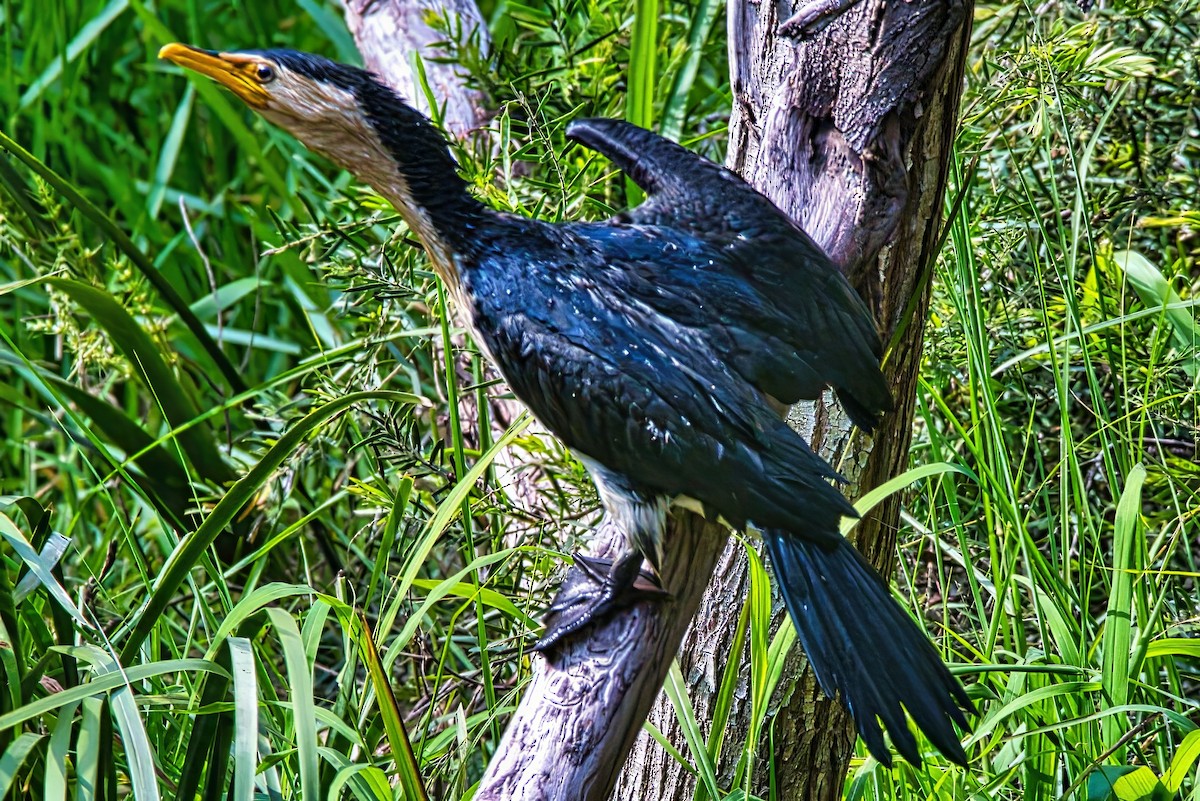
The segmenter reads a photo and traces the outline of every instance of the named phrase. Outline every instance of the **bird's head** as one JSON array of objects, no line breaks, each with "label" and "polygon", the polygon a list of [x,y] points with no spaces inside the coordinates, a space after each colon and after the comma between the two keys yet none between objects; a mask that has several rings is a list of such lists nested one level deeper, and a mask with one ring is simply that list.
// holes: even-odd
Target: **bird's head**
[{"label": "bird's head", "polygon": [[[158,56],[213,80],[225,87],[260,115],[293,135],[308,147],[350,171],[361,174],[364,166],[389,160],[404,161],[406,155],[395,147],[411,140],[412,129],[423,129],[428,122],[367,71],[315,55],[287,50],[212,51],[177,43],[164,46]],[[363,175],[368,181],[377,176]]]},{"label": "bird's head", "polygon": [[160,50],[159,57],[218,82],[269,121],[289,132],[309,148],[349,171],[389,199],[426,244],[437,266],[450,264],[449,250],[440,243],[445,234],[431,221],[434,214],[477,209],[478,203],[469,197],[443,136],[426,118],[368,72],[315,55],[287,50],[210,51],[183,44],[168,44]]}]

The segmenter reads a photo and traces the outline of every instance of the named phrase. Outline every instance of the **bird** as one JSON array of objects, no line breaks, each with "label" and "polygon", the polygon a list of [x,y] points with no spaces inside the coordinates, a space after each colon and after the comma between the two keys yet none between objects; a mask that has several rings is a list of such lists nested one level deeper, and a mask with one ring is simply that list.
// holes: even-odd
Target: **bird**
[{"label": "bird", "polygon": [[213,51],[178,43],[163,47],[158,56],[226,87],[254,111],[369,185],[392,204],[424,248],[475,342],[531,413],[579,458],[591,475],[606,514],[626,535],[625,553],[611,562],[578,560],[597,584],[593,599],[575,627],[602,618],[648,589],[639,580],[648,561],[652,577],[662,565],[667,511],[672,498],[691,497],[739,530],[751,526],[761,534],[782,596],[820,687],[846,705],[869,752],[883,765],[892,765],[884,731],[900,755],[919,766],[922,753],[904,712],[944,756],[963,766],[968,761],[955,726],[966,731],[973,704],[922,630],[893,598],[884,579],[839,531],[840,520],[857,512],[832,482],[845,480],[781,419],[777,408],[833,390],[851,422],[869,433],[894,403],[880,364],[883,350],[871,311],[824,252],[780,209],[732,172],[648,130],[614,119],[581,119],[569,124],[565,135],[609,159],[645,191],[645,202],[606,221],[546,222],[492,210],[472,194],[440,130],[371,73],[315,55],[288,50]]}]

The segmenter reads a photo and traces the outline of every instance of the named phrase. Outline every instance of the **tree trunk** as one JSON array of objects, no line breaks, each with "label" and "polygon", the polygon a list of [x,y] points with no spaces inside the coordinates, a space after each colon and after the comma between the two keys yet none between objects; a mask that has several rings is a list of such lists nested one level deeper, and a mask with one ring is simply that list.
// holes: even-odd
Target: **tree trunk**
[{"label": "tree trunk", "polygon": [[[872,440],[850,438],[848,422],[832,401],[799,404],[788,413],[789,423],[850,480],[851,498],[903,471],[907,465],[932,266],[937,254],[942,206],[970,33],[970,3],[916,0],[900,3],[867,0],[856,5],[820,0],[797,6],[791,19],[823,30],[800,42],[778,34],[782,21],[774,4],[729,0],[728,15],[731,80],[735,95],[727,164],[799,222],[845,272],[873,306],[885,341],[894,338],[885,369],[897,403]],[[855,738],[852,720],[841,705],[823,697],[797,648],[775,698],[774,752],[759,760],[775,759],[776,792],[788,799],[840,799]],[[740,645],[732,641],[740,608],[728,599],[745,597],[748,578],[741,550],[726,548],[711,586],[680,654],[691,700],[701,721],[710,719],[724,656]],[[696,781],[659,744],[645,734],[636,744],[618,789],[620,798],[691,799]],[[901,499],[892,496],[855,527],[855,544],[887,577],[893,568]],[[741,691],[726,728],[723,769],[730,770],[748,734],[748,692]],[[673,708],[662,696],[649,719],[678,749],[686,748]],[[777,604],[776,623],[787,613]]]}]

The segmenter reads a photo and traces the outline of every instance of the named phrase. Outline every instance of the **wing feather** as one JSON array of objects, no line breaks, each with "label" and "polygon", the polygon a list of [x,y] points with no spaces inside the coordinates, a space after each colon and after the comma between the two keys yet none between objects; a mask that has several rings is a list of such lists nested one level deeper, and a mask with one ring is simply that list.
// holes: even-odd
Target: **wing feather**
[{"label": "wing feather", "polygon": [[645,260],[640,283],[630,287],[644,300],[685,325],[713,328],[708,338],[721,341],[734,369],[758,389],[785,403],[817,398],[826,386],[833,386],[853,422],[870,431],[880,413],[892,408],[891,394],[879,368],[882,347],[869,309],[820,248],[777,207],[733,173],[653,133],[618,120],[593,119],[572,123],[567,135],[609,157],[648,193],[646,203],[613,219],[636,229],[682,232],[707,245],[719,255],[709,263],[680,264],[679,258]]}]

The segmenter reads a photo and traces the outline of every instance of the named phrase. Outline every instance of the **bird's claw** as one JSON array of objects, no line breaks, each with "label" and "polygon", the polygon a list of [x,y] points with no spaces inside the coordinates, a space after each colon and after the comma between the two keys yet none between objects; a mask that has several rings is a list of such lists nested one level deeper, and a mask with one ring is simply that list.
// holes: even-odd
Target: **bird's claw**
[{"label": "bird's claw", "polygon": [[615,562],[609,560],[575,554],[574,559],[582,579],[568,580],[546,612],[546,628],[541,637],[531,648],[536,651],[544,652],[574,633],[603,620],[613,613],[642,601],[662,602],[672,597],[652,574],[641,570],[642,556],[628,555]]},{"label": "bird's claw", "polygon": [[595,583],[601,585],[612,583],[620,583],[636,567],[638,572],[632,574],[632,578],[624,588],[615,588],[619,593],[622,589],[637,595],[628,602],[633,603],[639,600],[658,599],[670,599],[672,595],[663,588],[659,579],[653,572],[640,569],[642,561],[641,557],[632,558],[626,557],[618,562],[598,557],[591,557],[575,552],[572,557],[576,567]]}]

